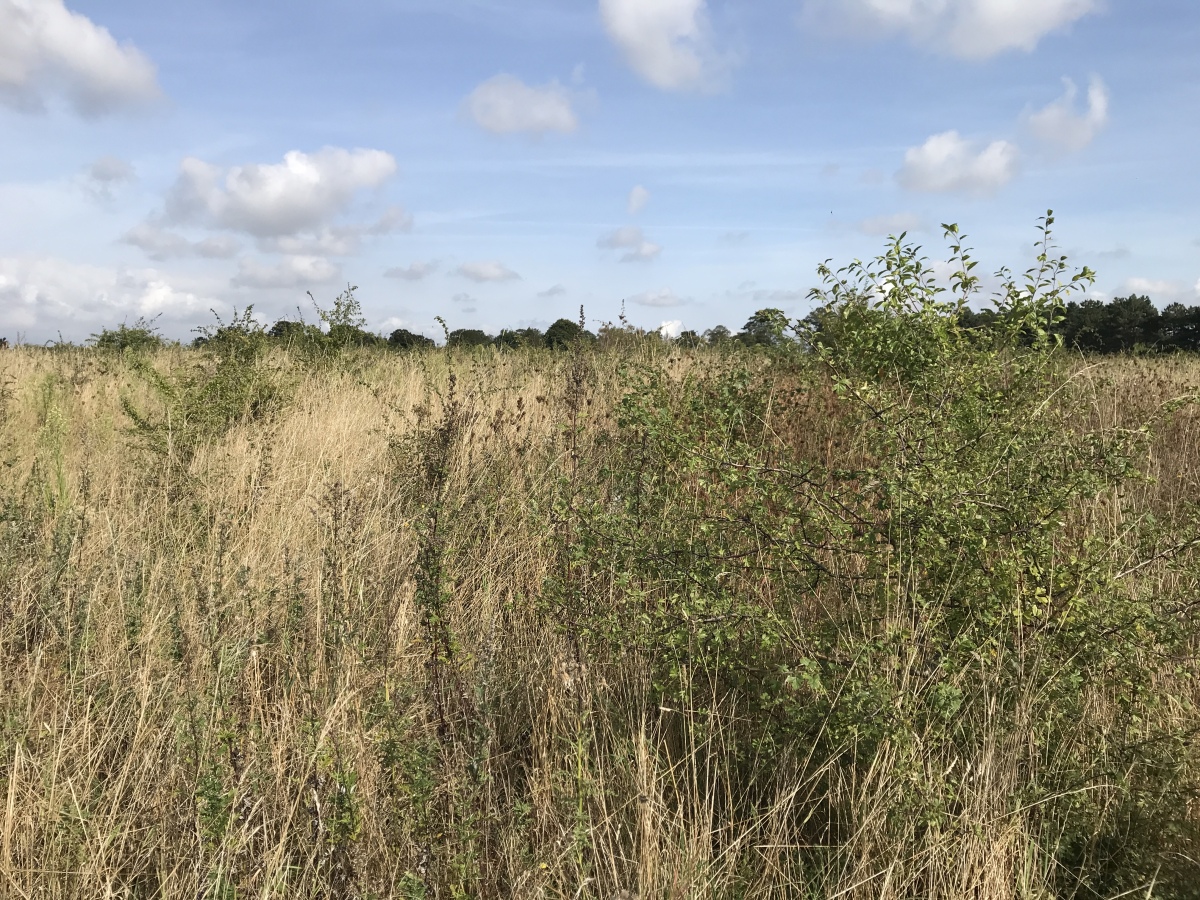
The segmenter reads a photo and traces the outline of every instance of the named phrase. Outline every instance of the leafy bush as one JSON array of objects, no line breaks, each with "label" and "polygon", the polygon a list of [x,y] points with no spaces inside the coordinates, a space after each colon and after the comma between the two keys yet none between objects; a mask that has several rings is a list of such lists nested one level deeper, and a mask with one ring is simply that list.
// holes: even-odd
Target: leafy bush
[{"label": "leafy bush", "polygon": [[194,344],[206,352],[202,361],[181,371],[162,372],[146,360],[135,360],[134,367],[157,400],[158,409],[141,409],[128,394],[122,397],[122,406],[140,440],[174,468],[186,469],[197,449],[205,442],[220,436],[235,424],[262,419],[274,412],[286,394],[277,370],[266,359],[270,345],[266,331],[253,317],[253,307],[248,307],[226,324],[218,316],[215,326],[202,327]]},{"label": "leafy bush", "polygon": [[121,352],[128,350],[137,353],[159,350],[164,344],[163,338],[157,333],[152,320],[148,320],[143,317],[137,320],[132,327],[123,323],[115,329],[104,329],[98,334],[91,335],[88,342],[98,350]]},{"label": "leafy bush", "polygon": [[[1065,374],[1053,335],[1066,296],[1091,282],[1086,268],[1064,282],[1065,260],[1053,257],[1047,216],[1038,265],[1019,280],[1006,275],[989,335],[962,326],[961,313],[977,287],[973,263],[951,225],[954,294],[947,298],[915,248],[897,239],[875,262],[823,274],[821,332],[792,325],[812,354],[737,362],[676,381],[658,369],[641,371],[621,405],[617,432],[594,462],[602,475],[595,485],[571,485],[560,572],[551,583],[552,615],[602,665],[648,665],[658,705],[700,736],[735,730],[736,754],[726,789],[752,807],[779,770],[795,771],[804,796],[793,808],[804,844],[835,849],[843,866],[878,857],[894,860],[887,878],[932,890],[969,846],[996,861],[1012,840],[1033,847],[1060,896],[1117,894],[1156,882],[1159,896],[1192,897],[1189,864],[1200,844],[1186,811],[1197,788],[1194,750],[1161,705],[1190,639],[1185,624],[1197,581],[1195,525],[1129,514],[1115,532],[1094,510],[1138,481],[1149,431],[1100,427],[1084,414],[1086,398]],[[827,450],[812,439],[798,412],[823,395],[831,405]],[[1130,589],[1127,578],[1157,571],[1154,588]],[[813,850],[813,866],[830,862]]]}]

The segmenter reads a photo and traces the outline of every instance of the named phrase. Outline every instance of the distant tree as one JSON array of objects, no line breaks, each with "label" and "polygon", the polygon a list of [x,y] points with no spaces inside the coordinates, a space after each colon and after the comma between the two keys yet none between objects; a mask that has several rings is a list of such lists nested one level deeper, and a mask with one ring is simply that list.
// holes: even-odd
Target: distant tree
[{"label": "distant tree", "polygon": [[325,337],[317,326],[298,321],[278,320],[267,333],[271,338],[282,342],[288,345],[293,345],[300,342],[308,341],[320,343]]},{"label": "distant tree", "polygon": [[387,341],[392,348],[400,350],[420,350],[432,348],[436,346],[432,339],[420,334],[412,332],[401,327],[390,334]]},{"label": "distant tree", "polygon": [[583,328],[576,322],[561,317],[549,327],[545,334],[545,345],[552,349],[564,349],[581,340],[589,342],[595,339],[595,335]]},{"label": "distant tree", "polygon": [[721,325],[717,325],[705,331],[703,334],[704,339],[711,345],[717,345],[725,343],[732,339],[733,335],[728,327]]},{"label": "distant tree", "polygon": [[1072,301],[1063,308],[1063,320],[1057,325],[1055,330],[1062,335],[1064,345],[1070,348],[1090,352],[1102,352],[1106,350],[1108,329],[1106,304],[1102,301],[1092,298],[1080,302]]},{"label": "distant tree", "polygon": [[475,329],[458,329],[449,332],[447,344],[451,347],[479,347],[486,346],[492,343],[493,338],[481,330]]},{"label": "distant tree", "polygon": [[1165,348],[1195,352],[1200,350],[1200,307],[1187,307],[1179,303],[1172,303],[1165,308],[1160,317],[1160,340]]},{"label": "distant tree", "polygon": [[676,343],[684,347],[691,349],[704,345],[704,339],[700,334],[693,330],[685,330],[680,333],[676,339]]},{"label": "distant tree", "polygon": [[515,330],[503,329],[494,340],[495,345],[503,348],[516,349],[524,347],[544,347],[546,343],[545,334],[537,328],[529,327]]},{"label": "distant tree", "polygon": [[769,308],[757,311],[749,318],[737,336],[737,340],[749,346],[781,346],[788,341],[785,332],[791,322],[783,310]]},{"label": "distant tree", "polygon": [[1127,351],[1140,347],[1153,347],[1159,343],[1160,315],[1148,296],[1131,295],[1127,297],[1116,298],[1107,305],[1105,350],[1109,352]]}]

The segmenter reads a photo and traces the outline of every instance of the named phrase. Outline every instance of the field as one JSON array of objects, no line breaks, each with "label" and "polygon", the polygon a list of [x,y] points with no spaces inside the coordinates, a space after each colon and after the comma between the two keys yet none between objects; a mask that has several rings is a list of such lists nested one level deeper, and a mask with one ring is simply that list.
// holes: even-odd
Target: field
[{"label": "field", "polygon": [[948,349],[935,361],[901,349],[873,374],[851,347],[831,354],[681,347],[653,337],[611,335],[604,344],[554,351],[345,349],[318,357],[256,344],[118,354],[79,348],[0,350],[0,896],[15,898],[899,898],[1200,897],[1195,604],[1200,580],[1195,502],[1200,486],[1200,360],[1189,356],[1085,360],[1057,350]]}]

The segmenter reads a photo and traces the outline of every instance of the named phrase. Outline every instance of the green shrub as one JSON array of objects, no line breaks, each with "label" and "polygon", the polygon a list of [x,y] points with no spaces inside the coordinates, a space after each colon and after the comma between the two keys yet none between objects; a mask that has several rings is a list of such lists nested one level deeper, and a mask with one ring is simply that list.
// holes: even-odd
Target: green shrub
[{"label": "green shrub", "polygon": [[[1085,397],[1067,377],[1052,332],[1066,295],[1092,280],[1086,268],[1064,282],[1065,260],[1051,255],[1048,215],[1038,265],[1018,281],[1004,272],[994,331],[985,336],[962,325],[961,312],[977,288],[973,262],[950,226],[954,293],[946,295],[914,247],[897,240],[875,262],[823,274],[821,330],[792,325],[812,352],[737,361],[676,381],[654,368],[635,374],[611,442],[596,454],[597,484],[572,487],[560,543],[562,566],[550,585],[552,615],[599,663],[648,666],[659,708],[676,712],[693,735],[736,728],[736,757],[727,789],[751,808],[778,769],[795,770],[806,795],[793,814],[811,846],[836,849],[839,866],[906,848],[898,879],[929,885],[946,849],[1009,839],[1016,827],[1063,896],[1116,894],[1157,880],[1159,896],[1190,897],[1189,864],[1200,844],[1186,811],[1196,790],[1194,749],[1161,708],[1189,638],[1183,622],[1198,582],[1195,525],[1130,514],[1115,532],[1094,511],[1138,481],[1150,430],[1103,428],[1086,417]],[[833,427],[848,439],[838,453],[817,454],[792,428],[794,411],[824,391],[833,397]],[[811,853],[812,866],[831,864],[824,850]]]},{"label": "green shrub", "polygon": [[128,350],[137,353],[148,352],[164,347],[164,339],[157,333],[152,320],[148,320],[143,317],[137,320],[132,327],[123,323],[115,329],[104,329],[98,334],[90,335],[89,343],[99,350],[121,352]]}]

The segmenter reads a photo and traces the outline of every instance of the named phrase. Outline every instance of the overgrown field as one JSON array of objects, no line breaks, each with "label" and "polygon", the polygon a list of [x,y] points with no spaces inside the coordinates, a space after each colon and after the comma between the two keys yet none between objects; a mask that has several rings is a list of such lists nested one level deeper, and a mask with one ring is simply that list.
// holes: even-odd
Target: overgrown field
[{"label": "overgrown field", "polygon": [[896,251],[881,304],[834,286],[823,338],[777,348],[690,349],[633,334],[563,351],[286,352],[249,331],[226,334],[197,351],[7,350],[0,366],[0,896],[18,898],[933,898],[1200,897],[1200,753],[1197,749],[1200,437],[1200,360],[1191,357],[1079,359],[1036,337],[1036,308],[1009,307],[1017,340],[963,330]]}]

